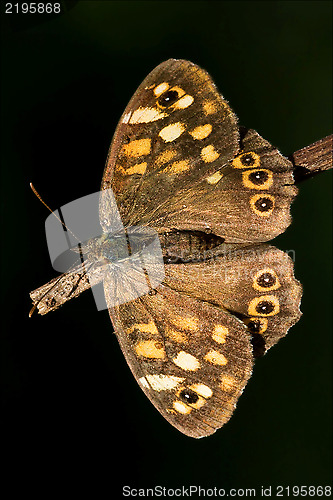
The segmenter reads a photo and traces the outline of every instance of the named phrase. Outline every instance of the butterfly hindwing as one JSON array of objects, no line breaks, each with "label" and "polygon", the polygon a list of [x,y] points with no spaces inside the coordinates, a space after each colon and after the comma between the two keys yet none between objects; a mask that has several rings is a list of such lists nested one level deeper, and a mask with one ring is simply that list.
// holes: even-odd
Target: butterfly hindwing
[{"label": "butterfly hindwing", "polygon": [[[205,231],[209,230],[214,234],[224,238],[227,243],[247,243],[268,241],[285,231],[291,221],[290,212],[290,206],[297,193],[294,182],[291,162],[284,157],[255,131],[249,130],[241,141],[241,152],[229,163],[221,167],[212,175],[204,178],[200,183],[188,189],[186,193],[180,193],[170,200],[169,213],[163,219],[163,228],[173,227],[182,230],[194,230]],[[159,221],[151,223],[158,227]]]},{"label": "butterfly hindwing", "polygon": [[256,344],[255,355],[262,355],[280,339],[285,336],[291,326],[295,324],[300,318],[299,308],[302,294],[302,288],[299,282],[294,278],[293,269],[293,261],[287,254],[276,248],[268,245],[245,246],[233,245],[225,245],[226,249],[222,254],[213,259],[188,265],[184,264],[176,264],[165,266],[166,276],[164,283],[174,289],[208,302],[218,305],[237,317],[247,326],[249,334],[253,336]]}]

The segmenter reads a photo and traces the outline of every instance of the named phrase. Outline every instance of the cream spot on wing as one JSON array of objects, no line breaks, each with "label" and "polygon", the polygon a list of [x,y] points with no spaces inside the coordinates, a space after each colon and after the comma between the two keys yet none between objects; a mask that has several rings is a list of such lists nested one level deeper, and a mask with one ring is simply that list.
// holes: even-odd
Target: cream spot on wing
[{"label": "cream spot on wing", "polygon": [[212,162],[219,158],[220,154],[216,151],[213,145],[211,145],[204,147],[201,151],[201,156],[203,160],[207,163]]},{"label": "cream spot on wing", "polygon": [[183,403],[183,402],[176,400],[173,404],[174,409],[179,413],[184,414],[189,414],[192,410],[192,408],[191,408]]},{"label": "cream spot on wing", "polygon": [[226,342],[226,337],[228,334],[228,328],[222,325],[215,325],[213,332],[212,337],[213,340],[220,344],[222,344]]},{"label": "cream spot on wing", "polygon": [[166,390],[170,390],[175,388],[178,385],[186,379],[184,378],[174,376],[161,374],[156,374],[158,375],[147,375],[146,378],[152,389],[158,392]]},{"label": "cream spot on wing", "polygon": [[138,156],[147,155],[150,153],[151,149],[151,139],[147,138],[148,139],[144,139],[134,140],[128,143],[123,145],[122,150],[125,155],[130,157],[134,157]]},{"label": "cream spot on wing", "polygon": [[154,322],[152,321],[148,322],[149,323],[134,324],[132,327],[128,329],[128,333],[131,333],[137,329],[141,332],[144,333],[149,333],[153,335],[154,335],[158,334],[158,330]]},{"label": "cream spot on wing", "polygon": [[169,115],[166,115],[168,114],[162,112],[158,109],[157,108],[145,107],[139,107],[139,108],[134,111],[133,111],[132,115],[129,120],[130,125],[131,124],[144,123],[149,123],[164,118]]},{"label": "cream spot on wing", "polygon": [[122,123],[126,123],[124,124],[128,123],[129,120],[131,115],[131,112],[129,112],[125,114],[122,120]]},{"label": "cream spot on wing", "polygon": [[181,173],[189,169],[190,168],[190,164],[189,160],[181,160],[175,162],[170,165],[169,165],[162,171],[172,174],[176,174]]},{"label": "cream spot on wing", "polygon": [[185,96],[181,97],[178,101],[177,100],[173,106],[173,108],[178,109],[184,109],[188,107],[193,103],[194,99],[192,96],[188,95],[183,95]]},{"label": "cream spot on wing", "polygon": [[212,131],[212,125],[210,124],[206,124],[197,127],[193,130],[190,132],[189,132],[192,137],[196,140],[201,140],[209,136]]},{"label": "cream spot on wing", "polygon": [[172,319],[173,325],[174,323],[177,328],[188,330],[195,331],[198,329],[198,324],[199,320],[198,318],[190,317],[185,317],[177,316]]},{"label": "cream spot on wing", "polygon": [[227,364],[228,360],[226,358],[223,354],[219,352],[214,350],[210,350],[204,357],[205,360],[213,364],[222,366]]},{"label": "cream spot on wing", "polygon": [[136,352],[139,356],[142,356],[147,358],[162,359],[166,356],[165,351],[162,344],[154,340],[148,340],[146,341],[142,341],[137,344],[135,348]]},{"label": "cream spot on wing", "polygon": [[221,381],[220,388],[224,391],[228,392],[232,392],[237,386],[237,382],[236,381],[232,376],[228,375],[222,375],[221,377]]},{"label": "cream spot on wing", "polygon": [[139,164],[136,164],[133,166],[126,169],[121,168],[124,174],[124,175],[128,175],[137,174],[143,175],[145,172],[147,167],[147,163],[145,162],[143,162]]},{"label": "cream spot on wing", "polygon": [[139,384],[144,387],[148,389],[150,388],[150,386],[147,381],[145,377],[142,377],[138,379]]},{"label": "cream spot on wing", "polygon": [[164,164],[172,160],[177,154],[177,152],[173,150],[166,150],[157,156],[155,163],[159,166]]},{"label": "cream spot on wing", "polygon": [[205,398],[209,398],[213,395],[213,391],[207,385],[201,384],[194,384],[188,387],[199,395]]},{"label": "cream spot on wing", "polygon": [[217,172],[213,174],[205,179],[209,184],[216,184],[222,179],[223,175],[218,171]]},{"label": "cream spot on wing", "polygon": [[178,122],[173,124],[172,124],[165,127],[160,130],[159,135],[165,142],[171,142],[176,139],[185,131],[185,127],[182,123]]},{"label": "cream spot on wing", "polygon": [[198,359],[192,355],[183,351],[180,351],[174,359],[173,357],[173,361],[176,365],[185,370],[192,371],[199,369],[200,365],[200,363]]},{"label": "cream spot on wing", "polygon": [[154,89],[154,94],[158,97],[169,88],[169,84],[165,82],[164,82],[160,84]]},{"label": "cream spot on wing", "polygon": [[213,101],[208,101],[203,104],[203,109],[205,114],[208,115],[216,113],[218,111],[218,107],[216,103]]}]

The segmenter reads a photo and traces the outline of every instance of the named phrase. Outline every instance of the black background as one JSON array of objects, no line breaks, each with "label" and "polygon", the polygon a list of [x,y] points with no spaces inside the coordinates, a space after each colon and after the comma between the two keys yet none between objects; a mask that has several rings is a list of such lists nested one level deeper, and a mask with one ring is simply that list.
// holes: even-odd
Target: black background
[{"label": "black background", "polygon": [[29,292],[55,276],[49,261],[43,225],[48,213],[30,190],[31,181],[52,209],[99,190],[107,150],[119,117],[136,87],[157,64],[170,57],[188,59],[207,69],[245,126],[254,128],[286,155],[331,133],[331,40],[331,2],[312,1],[250,2],[164,2],[62,1],[62,15],[5,15],[2,2],[2,204],[3,216],[2,243],[2,319],[5,343],[2,349],[5,370],[3,404],[4,429],[9,445],[7,461],[18,482],[25,481],[37,491],[41,486],[40,478],[47,481],[44,492],[53,491],[67,479],[77,493],[92,483],[96,493],[103,487],[107,495],[120,494],[123,486],[152,487],[159,485],[170,487],[194,484],[204,487],[242,488],[284,485],[325,485],[331,482],[331,293],[330,265],[331,245],[331,173],[327,173],[304,183],[292,208],[293,225],[274,242],[280,249],[296,251],[295,274],[303,285],[302,318],[285,339],[256,364],[254,373],[230,422],[211,437],[199,440],[185,437],[164,421],[141,392],[125,363],[112,330],[107,311],[97,312],[90,291],[44,318],[36,314],[29,320]]}]

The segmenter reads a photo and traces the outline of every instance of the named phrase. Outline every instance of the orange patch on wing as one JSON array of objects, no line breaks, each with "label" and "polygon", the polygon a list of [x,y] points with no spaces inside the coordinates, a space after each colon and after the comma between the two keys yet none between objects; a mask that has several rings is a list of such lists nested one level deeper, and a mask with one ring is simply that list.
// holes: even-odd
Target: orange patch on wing
[{"label": "orange patch on wing", "polygon": [[123,145],[122,150],[125,155],[131,157],[137,157],[150,154],[151,148],[151,139],[147,138],[148,139],[142,139],[134,140],[128,143]]}]

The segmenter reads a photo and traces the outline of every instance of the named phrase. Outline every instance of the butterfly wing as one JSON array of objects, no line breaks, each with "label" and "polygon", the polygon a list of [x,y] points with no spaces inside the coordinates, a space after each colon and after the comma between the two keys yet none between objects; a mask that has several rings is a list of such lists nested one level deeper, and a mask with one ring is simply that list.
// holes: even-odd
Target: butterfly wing
[{"label": "butterfly wing", "polygon": [[[151,295],[146,295],[116,307],[110,307],[109,311],[122,351],[138,383],[153,404],[168,421],[183,433],[192,437],[203,437],[211,434],[230,419],[237,401],[250,377],[254,359],[253,354],[258,355],[277,342],[300,317],[299,307],[301,288],[293,276],[292,261],[287,255],[273,247],[261,245],[249,248],[241,254],[237,248],[229,249],[229,255],[213,261],[188,265],[174,264],[165,266],[166,278]],[[105,279],[104,286],[107,303],[112,303],[115,291],[110,279]],[[137,281],[133,279],[133,287],[137,286]]]},{"label": "butterfly wing", "polygon": [[[236,117],[225,100],[217,91],[208,74],[188,61],[169,60],[155,69],[140,86],[122,116],[111,147],[102,183],[102,189],[112,188],[116,196],[120,215],[125,226],[144,225],[157,229],[163,241],[175,241],[164,236],[174,230],[205,231],[223,238],[232,245],[223,244],[226,253],[215,259],[196,263],[166,265],[164,283],[142,296],[146,277],[137,258],[126,277],[120,271],[120,263],[111,264],[103,274],[106,300],[119,342],[133,374],[148,397],[168,421],[186,435],[200,437],[209,435],[228,421],[251,373],[254,357],[262,354],[282,337],[299,318],[300,285],[294,280],[292,262],[281,252],[269,246],[244,247],[244,243],[268,240],[283,231],[289,222],[289,206],[295,194],[291,164],[253,130],[240,135]],[[89,286],[84,273],[75,272],[33,293],[33,300],[43,313],[56,307]],[[101,196],[100,217],[103,229],[106,233],[118,212],[110,207],[109,196]],[[181,241],[191,250],[190,237]],[[52,296],[59,289],[59,298],[54,304]],[[63,295],[63,285],[69,286]]]},{"label": "butterfly wing", "polygon": [[[102,189],[112,188],[117,200],[124,225],[147,224],[155,220],[153,215],[156,210],[167,212],[170,200],[175,194],[184,190],[192,183],[200,181],[203,175],[209,175],[217,164],[225,164],[235,156],[239,147],[239,134],[236,115],[232,112],[227,102],[218,92],[209,75],[199,67],[187,61],[170,59],[156,67],[141,84],[126,108],[120,120],[111,145],[102,182]],[[202,161],[202,141],[205,135],[215,142],[218,161],[209,164]],[[156,198],[158,192],[158,203]]]},{"label": "butterfly wing", "polygon": [[[148,225],[157,229],[160,234],[174,229],[208,231],[225,238],[226,242],[244,243],[270,240],[285,230],[290,222],[290,205],[297,191],[294,185],[291,163],[255,132],[250,130],[241,138],[236,117],[227,102],[218,92],[209,75],[199,67],[187,61],[171,59],[163,63],[153,70],[140,86],[129,103],[119,123],[110,150],[102,182],[102,189],[111,188],[115,194],[124,226]],[[101,220],[107,220],[107,210],[101,206]]]},{"label": "butterfly wing", "polygon": [[292,259],[285,253],[270,245],[261,245],[242,247],[235,245],[227,245],[224,253],[213,259],[188,265],[184,264],[174,264],[165,267],[166,271],[165,284],[173,289],[221,307],[238,318],[246,325],[254,347],[254,353],[256,357],[265,354],[270,347],[277,343],[300,318],[301,314],[299,309],[302,293],[302,288],[300,284],[294,277]]},{"label": "butterfly wing", "polygon": [[272,145],[253,130],[249,130],[241,141],[241,152],[228,164],[218,167],[212,175],[205,177],[195,187],[190,187],[186,193],[177,193],[170,201],[168,214],[155,214],[155,219],[152,223],[155,227],[159,227],[165,231],[171,226],[181,230],[192,230],[209,231],[223,238],[229,243],[247,243],[268,241],[285,231],[291,221],[290,206],[298,191],[294,183],[292,167],[291,162],[282,156]]},{"label": "butterfly wing", "polygon": [[[236,403],[251,374],[253,359],[250,339],[244,326],[240,321],[220,308],[195,298],[186,296],[161,284],[153,296],[147,295],[128,303],[109,310],[122,351],[135,378],[146,395],[166,420],[186,435],[197,438],[209,435],[226,423],[232,415]],[[228,339],[223,335],[228,331]]]},{"label": "butterfly wing", "polygon": [[[293,277],[293,263],[281,252],[269,246],[247,247],[248,254],[244,255],[244,244],[268,240],[282,232],[289,223],[289,208],[296,191],[293,185],[292,165],[283,156],[253,130],[240,135],[236,117],[205,71],[186,61],[169,60],[159,66],[146,78],[132,98],[120,121],[110,150],[101,189],[113,188],[124,226],[152,226],[162,235],[178,230],[211,232],[229,242],[243,245],[224,245],[229,255],[197,263],[165,265],[165,281],[150,293],[114,307],[115,283],[123,281],[110,275],[104,281],[105,296],[120,345],[133,374],[148,397],[166,419],[183,433],[193,437],[207,436],[228,421],[251,373],[254,357],[262,354],[282,337],[299,318],[300,287]],[[101,196],[100,215],[104,231],[111,224],[109,211]],[[133,286],[133,298],[139,285],[132,272],[122,289],[127,293]]]}]

